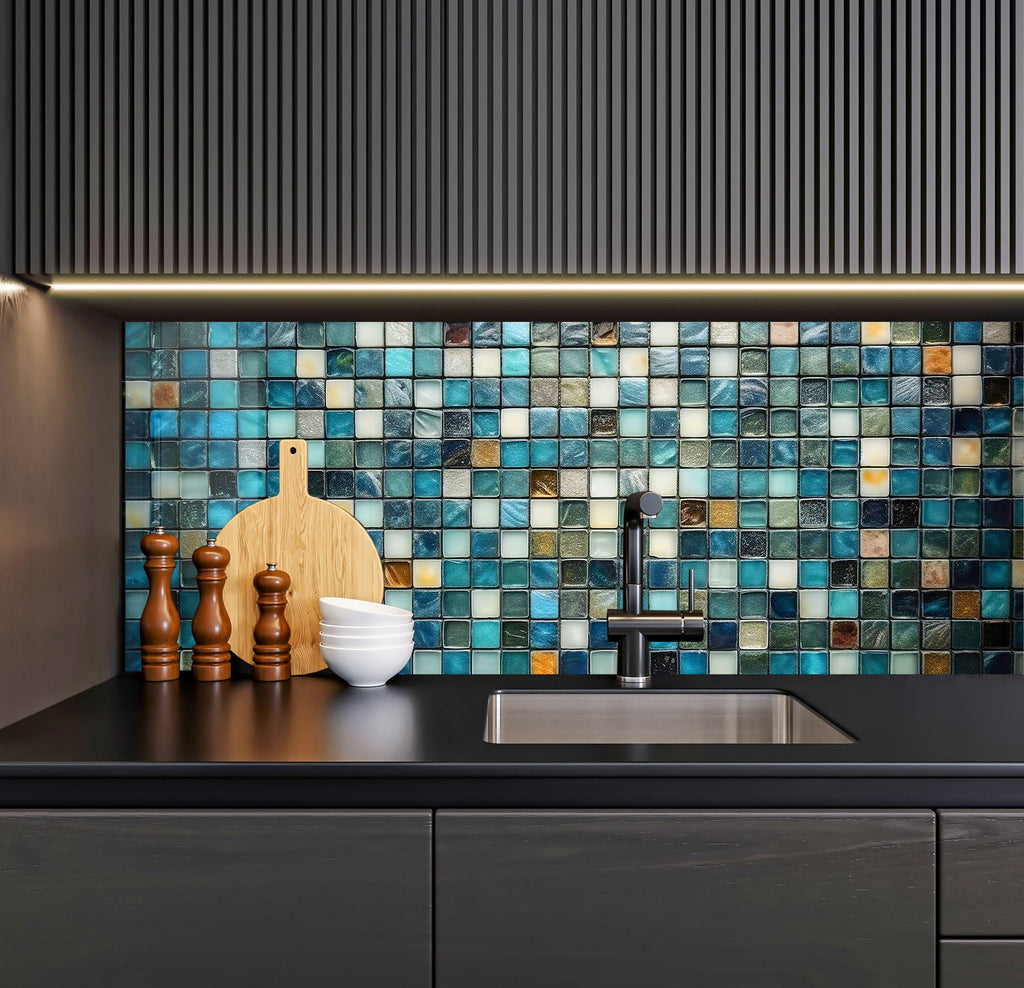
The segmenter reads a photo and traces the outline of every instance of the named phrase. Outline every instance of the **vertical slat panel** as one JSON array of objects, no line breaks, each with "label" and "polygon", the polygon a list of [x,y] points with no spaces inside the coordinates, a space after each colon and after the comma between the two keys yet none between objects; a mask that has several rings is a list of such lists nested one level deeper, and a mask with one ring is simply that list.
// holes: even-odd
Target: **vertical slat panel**
[{"label": "vertical slat panel", "polygon": [[82,181],[81,200],[78,206],[79,224],[81,228],[81,245],[80,272],[98,273],[102,262],[102,202],[101,198],[103,157],[101,146],[103,131],[102,99],[103,95],[101,76],[102,54],[103,6],[98,4],[90,17],[86,7],[80,5],[76,11],[83,36],[88,37],[88,62],[84,74],[87,81],[82,98],[88,100],[81,124],[84,130],[80,143],[88,148],[85,174]]},{"label": "vertical slat panel", "polygon": [[863,225],[862,177],[861,173],[862,155],[861,147],[862,83],[862,21],[861,14],[862,0],[851,0],[847,13],[846,35],[847,67],[848,76],[845,88],[848,100],[847,121],[848,172],[844,208],[846,238],[845,249],[846,264],[837,263],[837,268],[854,273],[860,273],[862,262],[861,236]]},{"label": "vertical slat panel", "polygon": [[414,45],[414,9],[410,0],[401,0],[398,7],[400,42],[397,70],[396,108],[398,115],[398,141],[395,154],[399,177],[399,187],[396,224],[392,232],[396,242],[396,270],[408,275],[413,269],[413,254],[417,235],[414,181],[415,168],[420,160],[420,149],[414,143],[414,76],[417,69],[417,55]]},{"label": "vertical slat panel", "polygon": [[936,4],[923,4],[924,37],[923,42],[924,129],[922,210],[924,218],[923,241],[923,264],[922,269],[925,274],[934,274],[938,270],[937,257],[937,211],[934,207],[938,188],[937,177],[937,106],[936,97],[937,75],[937,44],[936,37],[937,11]]},{"label": "vertical slat panel", "polygon": [[444,119],[446,77],[444,72],[443,45],[444,33],[443,29],[444,11],[439,2],[430,6],[429,31],[426,53],[428,58],[427,76],[430,94],[427,136],[429,149],[427,154],[430,165],[429,194],[430,198],[427,222],[430,233],[427,242],[428,255],[423,268],[433,274],[440,274],[444,269],[445,220],[446,216],[444,174],[444,144],[442,136]]},{"label": "vertical slat panel", "polygon": [[235,5],[230,3],[221,5],[220,34],[220,76],[218,82],[220,134],[221,149],[220,156],[220,238],[222,246],[222,260],[221,269],[225,274],[238,272],[238,256],[235,220],[235,208],[237,189],[238,159],[236,153],[236,129],[235,120],[239,105],[237,95],[233,92],[236,75],[236,32],[238,28],[235,17]]},{"label": "vertical slat panel", "polygon": [[177,75],[178,66],[177,53],[179,46],[176,34],[177,22],[177,6],[165,0],[162,5],[160,33],[162,45],[161,58],[162,63],[161,130],[157,153],[162,155],[164,161],[161,202],[162,220],[160,234],[160,261],[158,269],[162,274],[174,274],[177,249],[178,194],[178,154],[174,152],[178,113],[174,111],[178,104]]},{"label": "vertical slat panel", "polygon": [[596,273],[606,273],[610,267],[610,203],[611,199],[610,148],[611,107],[610,92],[611,81],[609,67],[610,49],[608,5],[600,0],[595,0],[595,91],[594,124],[595,142],[594,155],[595,167],[594,238],[596,246],[595,269]]},{"label": "vertical slat panel", "polygon": [[237,92],[233,125],[233,138],[235,150],[235,189],[231,206],[237,233],[234,249],[234,271],[245,275],[252,270],[250,249],[251,181],[250,108],[251,104],[250,75],[250,5],[240,4],[237,10],[236,28],[235,63],[233,78],[226,83],[227,92],[233,89]]},{"label": "vertical slat panel", "polygon": [[0,215],[0,261],[25,273],[578,273],[1007,273],[1024,271],[1024,15],[1019,0],[705,0],[356,0],[342,4],[319,0],[11,0],[3,44],[10,46],[8,168],[13,180]]},{"label": "vertical slat panel", "polygon": [[[56,3],[48,3],[47,8],[51,18],[44,36],[49,50],[56,49],[56,63],[50,62],[47,83],[56,86],[56,99],[46,102],[44,111],[53,118],[51,134],[52,142],[50,160],[56,160],[58,169],[52,195],[46,204],[48,217],[46,231],[49,243],[45,262],[48,269],[75,271],[72,248],[74,210],[72,157],[73,149],[73,97],[74,93],[72,41],[73,25],[73,8],[70,0],[60,0]],[[74,50],[81,55],[81,48],[76,45]]]},{"label": "vertical slat panel", "polygon": [[15,63],[15,33],[17,29],[14,4],[8,2],[0,4],[0,64],[8,68],[0,75],[0,177],[0,235],[0,275],[13,273],[14,251],[14,209],[13,196],[15,177],[14,145],[16,129],[15,118],[17,113],[13,86],[14,72],[18,72]]},{"label": "vertical slat panel", "polygon": [[175,256],[170,265],[175,272],[188,272],[193,270],[194,259],[192,254],[191,223],[192,172],[190,167],[191,155],[191,135],[190,114],[181,112],[181,108],[190,106],[192,78],[192,47],[189,42],[191,30],[190,5],[182,3],[176,5],[177,27],[176,47],[177,71],[177,91],[175,97],[175,112],[167,115],[173,120],[175,130],[173,139],[177,174],[177,185],[175,193],[176,228],[177,232]]},{"label": "vertical slat panel", "polygon": [[310,186],[311,174],[311,160],[315,154],[310,124],[311,115],[313,111],[311,94],[308,83],[308,75],[312,46],[312,36],[310,28],[310,0],[296,0],[294,21],[293,68],[294,101],[291,113],[293,118],[295,167],[294,176],[295,193],[294,210],[295,263],[298,270],[313,271],[310,240],[312,229]]}]

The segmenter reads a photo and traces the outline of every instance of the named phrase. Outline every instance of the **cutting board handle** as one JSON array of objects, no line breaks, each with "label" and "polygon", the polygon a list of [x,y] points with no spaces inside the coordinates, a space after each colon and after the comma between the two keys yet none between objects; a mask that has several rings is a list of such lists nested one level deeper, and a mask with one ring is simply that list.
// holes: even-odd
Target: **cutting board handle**
[{"label": "cutting board handle", "polygon": [[279,496],[285,496],[289,498],[303,498],[308,496],[308,454],[306,441],[301,439],[285,439],[279,443],[279,464],[280,489]]}]

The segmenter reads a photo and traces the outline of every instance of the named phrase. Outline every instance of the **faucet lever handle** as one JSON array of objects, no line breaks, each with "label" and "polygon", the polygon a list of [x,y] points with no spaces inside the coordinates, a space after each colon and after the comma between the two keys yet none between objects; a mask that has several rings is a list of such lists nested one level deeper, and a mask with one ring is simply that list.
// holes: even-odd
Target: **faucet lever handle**
[{"label": "faucet lever handle", "polygon": [[695,582],[693,569],[691,568],[688,572],[688,604],[687,609],[692,612],[695,608]]}]

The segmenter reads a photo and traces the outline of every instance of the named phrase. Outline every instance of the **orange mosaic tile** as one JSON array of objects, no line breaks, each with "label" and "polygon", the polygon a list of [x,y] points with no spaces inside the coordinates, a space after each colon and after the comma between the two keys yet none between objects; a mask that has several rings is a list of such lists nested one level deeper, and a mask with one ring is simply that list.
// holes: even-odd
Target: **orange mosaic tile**
[{"label": "orange mosaic tile", "polygon": [[922,365],[924,373],[937,375],[944,374],[950,374],[952,370],[951,348],[947,346],[924,346],[922,354]]},{"label": "orange mosaic tile", "polygon": [[533,651],[530,656],[531,670],[531,674],[556,674],[558,671],[558,660],[557,653],[553,651]]},{"label": "orange mosaic tile", "polygon": [[736,502],[731,500],[712,500],[709,504],[709,527],[718,528],[735,528],[738,524],[738,506]]}]

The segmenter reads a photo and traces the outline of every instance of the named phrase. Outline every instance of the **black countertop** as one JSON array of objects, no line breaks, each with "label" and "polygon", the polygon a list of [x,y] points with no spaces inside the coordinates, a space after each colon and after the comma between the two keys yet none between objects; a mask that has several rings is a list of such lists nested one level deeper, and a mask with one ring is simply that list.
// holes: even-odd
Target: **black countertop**
[{"label": "black countertop", "polygon": [[654,683],[660,689],[772,689],[789,691],[851,733],[856,743],[820,745],[494,745],[483,740],[486,699],[493,689],[605,689],[615,686],[613,677],[403,677],[377,690],[355,690],[332,677],[305,677],[278,684],[257,684],[248,679],[202,685],[188,680],[147,685],[135,676],[120,676],[0,731],[0,807],[127,806],[602,807],[1024,807],[1024,677],[997,676],[667,677]]}]

